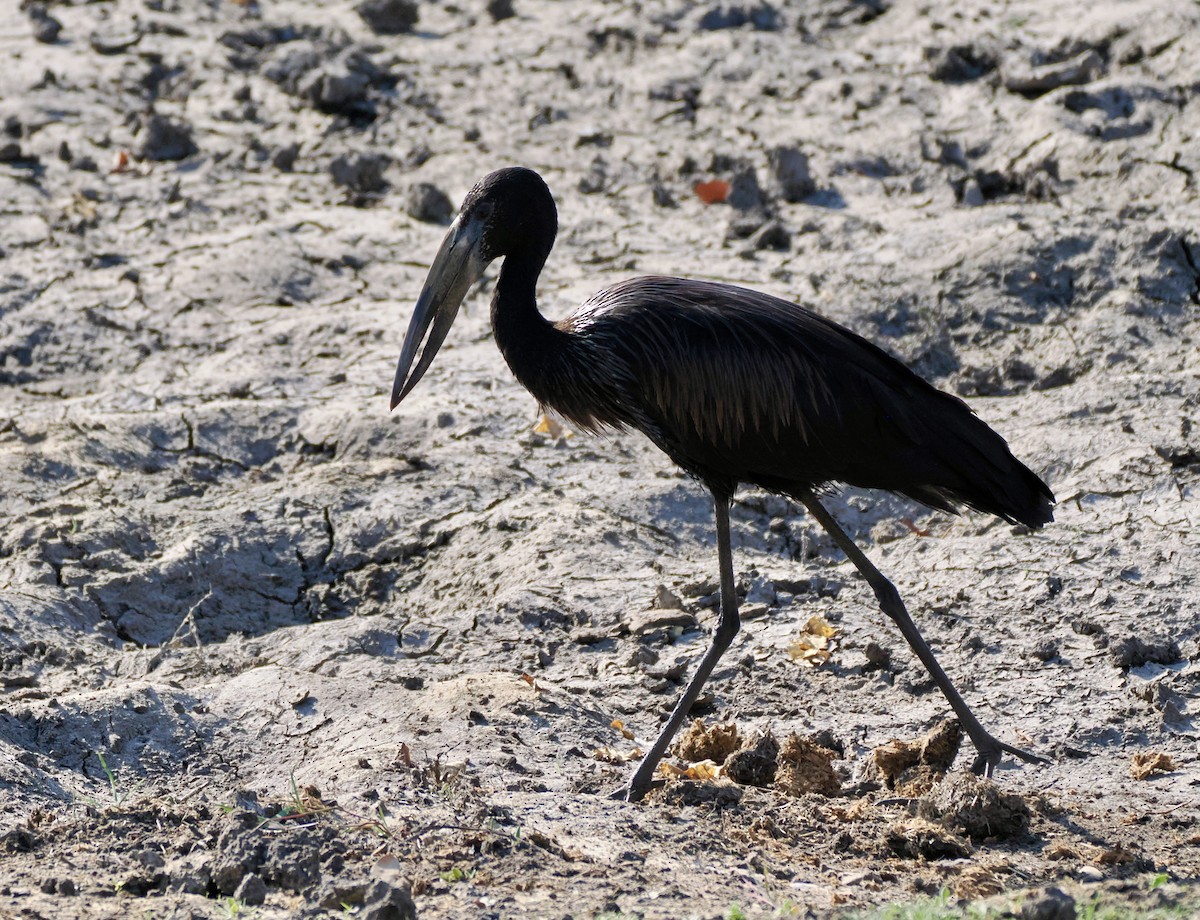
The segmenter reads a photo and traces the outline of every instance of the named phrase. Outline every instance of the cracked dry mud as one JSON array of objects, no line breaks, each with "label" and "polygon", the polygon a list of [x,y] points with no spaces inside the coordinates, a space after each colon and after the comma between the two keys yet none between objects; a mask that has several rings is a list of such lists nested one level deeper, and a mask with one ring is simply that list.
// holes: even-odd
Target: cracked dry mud
[{"label": "cracked dry mud", "polygon": [[[825,915],[945,888],[967,898],[1056,884],[1128,898],[1141,910],[1180,896],[1200,871],[1199,433],[1200,206],[1200,9],[1190,2],[802,2],[380,3],[364,18],[349,3],[151,0],[18,5],[4,0],[0,89],[0,484],[0,914],[27,917],[222,916],[233,896],[263,917],[340,915],[344,903],[371,917],[591,917],[608,911],[648,917]],[[712,626],[716,562],[707,498],[640,437],[534,433],[537,411],[489,341],[485,282],[422,385],[394,416],[385,405],[403,328],[447,213],[480,174],[512,162],[541,170],[559,199],[562,233],[540,284],[543,310],[556,317],[606,282],[654,271],[732,281],[802,301],[869,337],[972,405],[1057,492],[1057,522],[1035,534],[977,515],[949,517],[889,496],[843,491],[832,509],[895,582],[966,697],[998,737],[1051,756],[1050,767],[1005,764],[996,781],[1031,810],[1027,833],[968,842],[958,859],[892,844],[907,826],[936,841],[951,833],[890,792],[856,785],[875,746],[920,735],[944,718],[946,706],[831,541],[783,499],[747,491],[733,509],[736,562],[750,617],[710,684],[701,717],[784,736],[822,732],[841,748],[842,797],[676,781],[635,807],[607,799],[632,767],[617,761],[654,735]],[[841,630],[831,662],[813,669],[791,660],[786,649],[814,614]],[[704,205],[693,187],[716,178],[731,183],[730,202]],[[1132,757],[1158,752],[1171,767],[1134,780]]]}]

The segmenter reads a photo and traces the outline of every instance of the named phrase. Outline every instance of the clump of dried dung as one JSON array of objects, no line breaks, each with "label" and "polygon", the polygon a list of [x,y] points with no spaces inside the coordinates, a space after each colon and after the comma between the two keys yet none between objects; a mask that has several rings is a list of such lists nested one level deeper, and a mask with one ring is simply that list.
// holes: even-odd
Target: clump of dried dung
[{"label": "clump of dried dung", "polygon": [[735,724],[706,726],[702,720],[696,719],[680,738],[678,748],[679,756],[690,763],[708,760],[721,764],[742,744]]},{"label": "clump of dried dung", "polygon": [[738,750],[728,756],[724,766],[724,774],[740,784],[764,787],[770,786],[776,777],[779,745],[768,729],[747,742]]},{"label": "clump of dried dung", "polygon": [[972,852],[971,844],[965,839],[953,833],[941,824],[918,817],[904,820],[891,826],[883,837],[888,849],[898,856],[931,860],[964,858]]},{"label": "clump of dried dung", "polygon": [[920,738],[910,741],[895,739],[873,750],[867,768],[867,778],[880,780],[887,788],[908,796],[922,795],[933,788],[951,766],[961,745],[962,731],[958,721],[950,718],[936,726]]},{"label": "clump of dried dung", "polygon": [[1004,792],[993,780],[967,772],[954,774],[939,784],[921,804],[920,813],[923,818],[939,821],[947,827],[965,834],[973,840],[992,838],[1004,839],[1023,835],[1029,830],[1030,808],[1020,795]]},{"label": "clump of dried dung", "polygon": [[792,734],[784,742],[779,752],[775,782],[776,788],[796,797],[806,793],[817,793],[829,796],[841,791],[841,782],[831,763],[838,756],[835,752],[812,741]]}]

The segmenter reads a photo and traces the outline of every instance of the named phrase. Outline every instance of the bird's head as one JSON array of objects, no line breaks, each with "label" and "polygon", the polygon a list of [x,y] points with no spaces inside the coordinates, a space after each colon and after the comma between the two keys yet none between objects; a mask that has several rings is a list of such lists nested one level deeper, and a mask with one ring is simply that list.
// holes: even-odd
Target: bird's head
[{"label": "bird's head", "polygon": [[[397,368],[391,399],[392,410],[414,388],[434,359],[447,334],[468,291],[494,259],[520,254],[536,259],[535,272],[540,269],[552,245],[557,226],[557,214],[550,191],[538,173],[520,166],[493,171],[478,182],[465,198],[434,259],[410,321]],[[425,344],[418,362],[412,367],[422,340]]]}]

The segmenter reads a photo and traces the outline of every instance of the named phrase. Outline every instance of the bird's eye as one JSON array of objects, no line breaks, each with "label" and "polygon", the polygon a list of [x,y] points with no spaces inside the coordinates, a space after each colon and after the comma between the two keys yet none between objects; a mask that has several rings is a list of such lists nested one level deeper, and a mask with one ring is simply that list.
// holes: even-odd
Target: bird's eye
[{"label": "bird's eye", "polygon": [[475,215],[476,219],[486,222],[490,220],[494,211],[494,202],[484,200],[478,203],[475,209]]}]

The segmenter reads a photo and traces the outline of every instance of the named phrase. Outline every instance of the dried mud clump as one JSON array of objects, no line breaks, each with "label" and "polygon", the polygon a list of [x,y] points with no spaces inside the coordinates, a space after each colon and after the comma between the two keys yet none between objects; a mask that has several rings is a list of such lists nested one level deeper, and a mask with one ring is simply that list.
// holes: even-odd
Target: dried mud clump
[{"label": "dried mud clump", "polygon": [[253,811],[235,813],[229,816],[207,863],[199,868],[208,875],[212,886],[223,895],[234,896],[248,876],[257,876],[269,887],[299,893],[314,889],[323,879],[326,868],[344,860],[349,845],[339,835],[338,829],[330,825],[320,825],[309,828],[288,828],[279,834],[264,834],[261,829],[262,815]]},{"label": "dried mud clump", "polygon": [[56,18],[49,14],[44,3],[33,3],[23,4],[23,8],[31,23],[34,39],[41,43],[52,44],[56,42],[62,29],[62,23]]},{"label": "dried mud clump", "polygon": [[1150,663],[1168,664],[1181,659],[1180,647],[1174,641],[1161,637],[1153,637],[1148,641],[1135,636],[1122,639],[1111,639],[1108,646],[1108,653],[1114,665],[1124,670]]},{"label": "dried mud clump", "polygon": [[401,887],[395,886],[384,880],[375,880],[367,890],[363,902],[361,916],[375,920],[416,920],[417,913],[410,889],[406,886]]},{"label": "dried mud clump", "polygon": [[779,145],[768,150],[768,160],[774,182],[783,200],[792,203],[800,202],[816,191],[816,184],[811,175],[808,158],[799,147],[788,145]]},{"label": "dried mud clump", "polygon": [[992,780],[967,772],[961,772],[949,777],[935,788],[929,798],[922,802],[920,813],[923,818],[939,821],[947,827],[960,832],[975,840],[991,838],[1004,839],[1021,836],[1029,830],[1030,809],[1021,796],[1005,792]]},{"label": "dried mud clump", "polygon": [[868,763],[867,777],[882,781],[887,788],[905,795],[921,795],[931,790],[951,766],[961,745],[962,731],[957,719],[944,721],[916,740],[906,741],[895,739],[875,749]]},{"label": "dried mud clump", "polygon": [[199,151],[194,141],[191,127],[183,122],[157,114],[152,114],[147,118],[138,135],[137,147],[135,152],[139,159],[157,161],[176,161],[185,159]]},{"label": "dried mud clump", "polygon": [[1023,920],[1075,920],[1077,914],[1075,898],[1058,888],[1051,886],[1033,895],[1022,905],[1019,916]]},{"label": "dried mud clump", "polygon": [[918,817],[897,823],[887,830],[884,841],[888,849],[898,856],[931,860],[964,858],[972,853],[973,849],[970,843],[940,824]]},{"label": "dried mud clump", "polygon": [[417,182],[409,185],[405,193],[403,207],[408,214],[417,220],[447,226],[451,221],[455,210],[452,202],[445,192],[433,184],[425,182]]},{"label": "dried mud clump", "polygon": [[814,742],[792,734],[784,742],[779,753],[775,783],[775,787],[795,797],[811,792],[829,796],[837,794],[841,789],[841,782],[831,763],[838,756],[835,752]]},{"label": "dried mud clump", "polygon": [[752,739],[726,759],[724,771],[725,775],[739,784],[767,787],[773,783],[776,777],[779,746],[769,729]]},{"label": "dried mud clump", "polygon": [[679,742],[679,757],[692,763],[710,760],[718,764],[724,763],[729,756],[741,746],[741,740],[735,724],[706,726],[702,720],[696,719],[684,733]]},{"label": "dried mud clump", "polygon": [[974,81],[995,71],[999,63],[996,52],[989,47],[968,43],[962,43],[945,47],[929,48],[925,49],[925,56],[931,67],[930,76],[937,81],[952,84],[960,84]]},{"label": "dried mud clump", "polygon": [[367,25],[377,34],[390,35],[402,34],[411,31],[420,16],[417,3],[412,0],[365,0],[355,6],[355,10]]},{"label": "dried mud clump", "polygon": [[384,174],[391,162],[390,157],[381,153],[369,152],[363,153],[339,155],[330,162],[330,174],[335,184],[348,189],[357,196],[355,201],[362,204],[372,196],[385,192],[389,186]]}]

